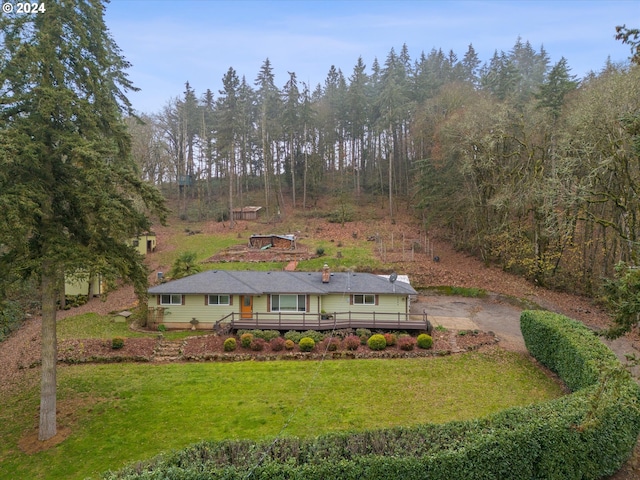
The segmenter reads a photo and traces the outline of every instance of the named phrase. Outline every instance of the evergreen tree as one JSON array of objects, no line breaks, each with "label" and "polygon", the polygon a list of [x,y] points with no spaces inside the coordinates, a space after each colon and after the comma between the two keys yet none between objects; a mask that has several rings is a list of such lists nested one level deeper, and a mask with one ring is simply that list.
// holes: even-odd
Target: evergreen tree
[{"label": "evergreen tree", "polygon": [[277,122],[280,108],[279,91],[275,84],[273,69],[268,57],[262,65],[255,82],[255,84],[258,88],[256,92],[259,115],[259,125],[261,138],[262,160],[263,158],[262,170],[264,178],[264,190],[267,215],[269,215],[272,192],[271,178],[275,171],[279,169],[275,168],[271,142],[277,141],[278,135],[278,127]]},{"label": "evergreen tree", "polygon": [[216,116],[216,132],[218,152],[225,164],[224,169],[227,173],[229,196],[229,212],[230,226],[233,227],[234,223],[233,215],[234,179],[236,164],[236,138],[239,127],[238,122],[238,90],[240,83],[235,70],[230,66],[222,80],[223,89],[219,91],[220,95],[217,105]]},{"label": "evergreen tree", "polygon": [[554,118],[557,119],[560,115],[565,96],[578,87],[578,81],[576,81],[575,76],[570,75],[570,69],[565,58],[563,56],[551,70],[546,80],[539,88],[539,92],[535,95],[538,100],[541,107],[549,108]]},{"label": "evergreen tree", "polygon": [[56,434],[56,306],[63,276],[80,270],[99,273],[108,278],[120,277],[132,281],[139,293],[146,292],[147,278],[142,258],[126,241],[150,227],[149,221],[139,206],[144,204],[164,214],[163,202],[157,191],[140,180],[130,155],[130,141],[121,113],[131,109],[125,93],[133,87],[124,72],[128,65],[107,31],[103,18],[105,6],[97,0],[71,0],[63,3],[48,2],[46,13],[34,15],[4,14],[0,19],[0,31],[4,39],[3,68],[0,72],[0,229],[0,269],[37,275],[40,280],[42,308],[42,368],[39,440],[46,440]]}]

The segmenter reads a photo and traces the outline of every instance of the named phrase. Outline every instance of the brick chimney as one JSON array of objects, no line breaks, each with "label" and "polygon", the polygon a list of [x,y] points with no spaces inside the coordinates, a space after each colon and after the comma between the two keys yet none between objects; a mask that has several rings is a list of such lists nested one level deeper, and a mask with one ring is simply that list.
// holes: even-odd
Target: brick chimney
[{"label": "brick chimney", "polygon": [[325,263],[322,269],[322,283],[329,283],[330,281],[330,275],[331,277],[330,269],[327,263]]}]

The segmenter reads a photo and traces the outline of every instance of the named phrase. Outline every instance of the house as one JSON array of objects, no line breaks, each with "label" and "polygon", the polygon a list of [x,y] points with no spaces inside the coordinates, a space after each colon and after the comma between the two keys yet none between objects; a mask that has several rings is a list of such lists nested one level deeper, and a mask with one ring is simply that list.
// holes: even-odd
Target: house
[{"label": "house", "polygon": [[260,206],[247,206],[240,208],[235,208],[232,210],[233,220],[257,220],[258,216],[258,212],[263,208]]},{"label": "house", "polygon": [[274,235],[276,234],[260,235],[255,234],[250,236],[249,241],[249,247],[254,248],[261,249],[273,247],[283,249],[290,249],[292,250],[296,248],[296,238],[294,234],[284,235]]},{"label": "house", "polygon": [[410,316],[410,297],[417,294],[410,284],[400,281],[392,282],[374,274],[351,272],[330,272],[326,264],[322,272],[256,271],[235,271],[211,270],[155,286],[148,290],[148,325],[154,328],[161,324],[170,329],[185,329],[195,325],[200,329],[217,328],[222,325],[232,329],[251,328],[290,330],[349,328],[374,328],[425,329],[426,316]]},{"label": "house", "polygon": [[98,274],[90,276],[87,274],[80,273],[74,276],[68,275],[65,276],[65,288],[64,292],[66,296],[77,296],[81,295],[90,297],[102,295],[106,290],[107,286],[101,275]]},{"label": "house", "polygon": [[148,232],[131,239],[130,243],[141,255],[145,255],[153,252],[156,250],[157,242],[156,234],[152,232]]}]

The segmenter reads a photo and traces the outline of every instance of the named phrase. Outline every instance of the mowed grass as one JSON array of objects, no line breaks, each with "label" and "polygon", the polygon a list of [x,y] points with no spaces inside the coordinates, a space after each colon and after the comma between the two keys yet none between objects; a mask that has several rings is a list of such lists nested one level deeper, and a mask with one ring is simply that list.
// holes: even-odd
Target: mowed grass
[{"label": "mowed grass", "polygon": [[263,439],[282,435],[313,436],[332,431],[369,429],[431,422],[436,423],[482,417],[511,406],[531,404],[562,395],[562,389],[522,355],[498,350],[490,353],[474,353],[425,359],[294,361],[168,364],[164,365],[133,364],[62,366],[58,368],[59,394],[59,429],[71,432],[64,441],[46,451],[26,455],[19,447],[20,439],[36,432],[38,404],[37,375],[33,375],[32,384],[17,394],[0,399],[0,478],[59,479],[98,478],[100,473],[205,439]]},{"label": "mowed grass", "polygon": [[[115,337],[131,338],[150,337],[156,337],[159,332],[150,332],[146,333],[134,330],[129,327],[129,323],[125,322],[117,322],[114,316],[106,315],[101,315],[94,313],[88,313],[68,317],[57,321],[57,340],[80,339],[94,338],[105,339],[111,339]],[[167,331],[163,332],[163,337],[169,340],[181,339],[189,336],[193,336],[211,334],[211,330],[199,330],[195,331],[187,330],[182,331]]]}]

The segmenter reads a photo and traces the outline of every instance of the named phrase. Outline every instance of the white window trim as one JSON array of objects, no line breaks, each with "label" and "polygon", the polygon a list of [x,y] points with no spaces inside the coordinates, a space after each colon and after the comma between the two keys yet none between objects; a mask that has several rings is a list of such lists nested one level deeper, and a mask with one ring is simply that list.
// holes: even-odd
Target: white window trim
[{"label": "white window trim", "polygon": [[[230,304],[230,300],[231,296],[228,294],[209,294],[207,300],[207,304],[210,306],[229,306]],[[220,302],[220,297],[226,297],[226,303],[224,303]],[[211,301],[212,297],[216,297],[218,298],[218,302],[213,302]]]},{"label": "white window trim", "polygon": [[[160,297],[160,304],[163,305],[182,305],[182,295],[180,294],[161,294]],[[169,302],[165,302],[163,298],[168,296],[169,298]],[[177,297],[178,301],[176,302],[175,300]]]},{"label": "white window trim", "polygon": [[[300,313],[307,312],[307,295],[297,294],[272,294],[270,300],[270,311],[275,312],[283,312]],[[284,296],[296,296],[296,309],[294,310],[286,309],[288,310],[283,310],[279,307],[280,303],[280,297]],[[274,308],[274,298],[278,296],[278,309]],[[303,309],[300,309],[300,297],[303,297]]]},{"label": "white window trim", "polygon": [[[372,306],[376,304],[375,298],[375,294],[354,294],[353,297],[353,304],[356,305],[370,305]],[[371,297],[371,301],[367,301],[367,297]],[[358,299],[359,297],[362,301],[357,301]]]}]

